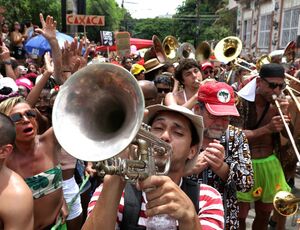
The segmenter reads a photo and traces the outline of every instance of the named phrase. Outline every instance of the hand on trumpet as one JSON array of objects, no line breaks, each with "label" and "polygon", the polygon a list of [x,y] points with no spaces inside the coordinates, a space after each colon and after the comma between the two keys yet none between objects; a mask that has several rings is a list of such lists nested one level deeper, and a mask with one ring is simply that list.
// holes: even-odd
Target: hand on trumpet
[{"label": "hand on trumpet", "polygon": [[[273,133],[280,132],[283,130],[284,126],[283,120],[282,119],[280,115],[279,115],[272,117],[272,118],[268,125],[269,130]],[[283,115],[284,118],[287,123],[291,122],[290,121],[289,116],[285,115]]]},{"label": "hand on trumpet", "polygon": [[285,97],[285,95],[281,95],[277,97],[276,98],[276,99],[278,102],[280,106],[280,108],[283,114],[287,115],[288,114],[288,110],[289,104],[288,98]]}]

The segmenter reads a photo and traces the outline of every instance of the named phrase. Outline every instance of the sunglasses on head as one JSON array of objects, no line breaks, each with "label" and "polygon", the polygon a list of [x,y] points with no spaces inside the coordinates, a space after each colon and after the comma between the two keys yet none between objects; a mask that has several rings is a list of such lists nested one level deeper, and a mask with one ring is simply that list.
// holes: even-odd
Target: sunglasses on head
[{"label": "sunglasses on head", "polygon": [[276,89],[278,86],[280,90],[284,89],[286,87],[286,83],[285,82],[281,83],[278,83],[270,82],[263,78],[263,79],[267,84],[268,82],[268,87],[272,89]]},{"label": "sunglasses on head", "polygon": [[17,122],[19,122],[23,120],[25,115],[28,119],[33,118],[37,117],[35,116],[37,115],[35,110],[31,109],[32,110],[28,110],[23,113],[24,114],[20,113],[15,113],[11,115],[10,116],[11,120],[16,123]]}]

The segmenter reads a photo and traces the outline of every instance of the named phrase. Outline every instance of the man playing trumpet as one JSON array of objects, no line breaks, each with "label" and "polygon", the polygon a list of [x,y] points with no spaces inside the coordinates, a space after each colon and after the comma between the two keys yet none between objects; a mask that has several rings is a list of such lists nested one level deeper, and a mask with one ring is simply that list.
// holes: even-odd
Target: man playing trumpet
[{"label": "man playing trumpet", "polygon": [[[282,118],[287,122],[291,121],[287,115],[286,116],[289,103],[286,98],[278,98],[285,86],[284,76],[284,68],[279,64],[271,63],[262,66],[257,81],[256,93],[254,102],[244,102],[246,107],[244,116],[245,120],[243,126],[245,134],[248,139],[249,143],[253,166],[254,176],[254,187],[250,192],[244,193],[238,193],[238,198],[240,202],[240,211],[239,215],[240,225],[240,229],[246,229],[245,220],[249,212],[251,202],[255,202],[255,211],[256,215],[253,224],[253,229],[267,229],[269,218],[273,208],[272,202],[275,194],[279,191],[290,191],[290,188],[286,182],[280,162],[276,156],[279,152],[280,138],[279,133],[283,131],[284,125]],[[281,117],[278,110],[274,104],[273,95],[276,95],[282,111],[284,115]]]}]

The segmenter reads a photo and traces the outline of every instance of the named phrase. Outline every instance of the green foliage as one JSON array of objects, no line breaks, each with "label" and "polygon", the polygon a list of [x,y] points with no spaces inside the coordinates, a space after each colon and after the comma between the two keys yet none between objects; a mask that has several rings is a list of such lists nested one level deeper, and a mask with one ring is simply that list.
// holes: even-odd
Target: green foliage
[{"label": "green foliage", "polygon": [[173,17],[175,19],[176,37],[182,42],[186,41],[196,45],[202,41],[217,40],[226,37],[226,36],[234,34],[235,16],[232,12],[227,10],[226,7],[228,0],[186,0],[178,9],[176,13]]},{"label": "green foliage", "polygon": [[99,40],[99,33],[101,30],[108,31],[115,31],[119,29],[121,25],[121,19],[122,21],[127,10],[121,9],[115,1],[116,0],[100,0],[102,1],[94,0],[87,0],[87,5],[86,9],[88,15],[98,15],[105,16],[105,26],[103,27],[87,27],[87,31],[89,39],[97,41]]},{"label": "green foliage", "polygon": [[6,11],[4,15],[6,20],[12,25],[14,21],[18,21],[21,23],[31,20],[33,24],[40,25],[39,13],[43,13],[44,16],[49,15],[53,16],[58,23],[58,29],[61,25],[61,5],[60,0],[0,0],[0,5],[5,7]]},{"label": "green foliage", "polygon": [[174,34],[173,20],[169,18],[156,18],[152,19],[145,19],[135,20],[134,23],[134,29],[131,31],[132,37],[142,38],[147,39],[151,39],[153,35],[157,35],[161,40],[168,35],[170,35]]}]

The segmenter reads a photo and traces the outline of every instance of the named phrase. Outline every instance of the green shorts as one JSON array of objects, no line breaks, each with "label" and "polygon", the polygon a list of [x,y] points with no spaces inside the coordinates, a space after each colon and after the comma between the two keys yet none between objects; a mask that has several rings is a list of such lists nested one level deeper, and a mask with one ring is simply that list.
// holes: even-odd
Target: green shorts
[{"label": "green shorts", "polygon": [[245,202],[253,202],[259,200],[264,203],[272,203],[275,195],[278,191],[289,191],[291,190],[289,186],[286,182],[282,168],[280,162],[274,154],[266,158],[258,159],[252,159],[252,163],[254,175],[254,185],[251,191],[243,193],[241,192],[237,192],[238,201]]}]

